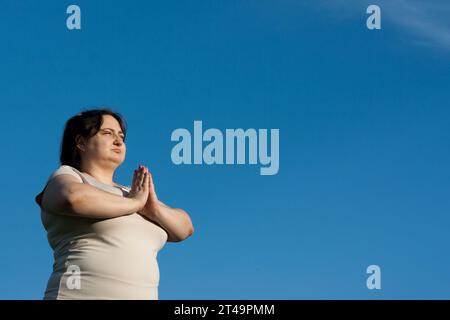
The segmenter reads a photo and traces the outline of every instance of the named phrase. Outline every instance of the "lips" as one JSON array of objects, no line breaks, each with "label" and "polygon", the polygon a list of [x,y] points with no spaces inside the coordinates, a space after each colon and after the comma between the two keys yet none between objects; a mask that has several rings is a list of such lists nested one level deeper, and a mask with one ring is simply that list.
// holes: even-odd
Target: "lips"
[{"label": "lips", "polygon": [[113,149],[111,150],[117,153],[121,153],[122,151],[119,149]]}]

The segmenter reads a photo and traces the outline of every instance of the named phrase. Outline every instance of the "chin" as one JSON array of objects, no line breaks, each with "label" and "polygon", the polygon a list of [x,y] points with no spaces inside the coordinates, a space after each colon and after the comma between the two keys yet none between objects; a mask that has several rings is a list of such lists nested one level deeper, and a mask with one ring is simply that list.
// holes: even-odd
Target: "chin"
[{"label": "chin", "polygon": [[123,163],[125,159],[125,157],[121,155],[117,156],[119,157],[114,157],[109,159],[109,161],[117,165],[117,166]]}]

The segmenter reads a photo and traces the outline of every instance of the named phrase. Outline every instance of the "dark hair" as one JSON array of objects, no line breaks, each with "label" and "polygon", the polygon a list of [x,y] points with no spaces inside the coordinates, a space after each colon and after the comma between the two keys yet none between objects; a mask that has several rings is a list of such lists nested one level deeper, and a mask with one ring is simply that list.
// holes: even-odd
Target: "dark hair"
[{"label": "dark hair", "polygon": [[115,118],[119,123],[125,138],[126,134],[126,123],[122,115],[107,108],[100,109],[85,110],[70,118],[66,123],[61,144],[60,159],[61,165],[68,165],[80,170],[81,160],[78,150],[76,140],[78,136],[85,138],[90,138],[96,134],[100,129],[103,122],[103,115],[109,115]]},{"label": "dark hair", "polygon": [[[123,117],[118,113],[106,108],[102,109],[98,109],[86,110],[72,117],[66,122],[61,145],[60,159],[61,165],[68,165],[80,170],[81,159],[76,144],[76,140],[78,136],[89,138],[95,135],[100,129],[103,122],[103,115],[109,115],[114,117],[118,121],[125,138],[126,134],[126,123]],[[41,206],[42,202],[42,198],[47,185],[44,188],[35,198],[36,203]]]}]

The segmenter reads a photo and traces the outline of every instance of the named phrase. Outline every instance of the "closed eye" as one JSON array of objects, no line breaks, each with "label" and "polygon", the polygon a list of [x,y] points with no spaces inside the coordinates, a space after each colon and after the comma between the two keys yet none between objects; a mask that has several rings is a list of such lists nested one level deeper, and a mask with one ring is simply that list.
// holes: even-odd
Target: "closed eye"
[{"label": "closed eye", "polygon": [[[110,135],[114,133],[109,129],[103,129],[100,131],[104,134],[108,134]],[[125,136],[121,133],[119,133],[119,138],[123,141],[125,140]]]}]

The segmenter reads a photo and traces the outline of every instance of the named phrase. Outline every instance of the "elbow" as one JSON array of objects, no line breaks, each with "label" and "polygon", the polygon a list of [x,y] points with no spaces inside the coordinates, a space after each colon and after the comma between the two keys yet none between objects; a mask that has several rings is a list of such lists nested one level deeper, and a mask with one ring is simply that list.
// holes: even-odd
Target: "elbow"
[{"label": "elbow", "polygon": [[193,235],[194,233],[194,227],[191,219],[187,213],[183,210],[183,214],[185,215],[187,222],[187,226],[186,235],[185,239]]},{"label": "elbow", "polygon": [[169,234],[168,241],[171,242],[180,242],[185,240],[188,238],[193,235],[194,231],[193,227],[188,227],[184,233],[182,234]]},{"label": "elbow", "polygon": [[194,234],[194,227],[191,225],[187,231],[186,236],[183,240],[188,238]]},{"label": "elbow", "polygon": [[189,237],[193,235],[194,233],[194,228],[192,224],[192,222],[188,232],[188,236],[186,237]]},{"label": "elbow", "polygon": [[184,215],[185,219],[185,226],[182,234],[180,233],[176,235],[173,235],[169,236],[169,241],[174,242],[180,242],[187,239],[188,238],[194,234],[194,227],[191,220],[189,216],[184,210],[180,209],[177,209]]},{"label": "elbow", "polygon": [[171,239],[173,243],[174,242],[180,242],[185,240],[191,236],[192,236],[193,232],[194,232],[193,227],[192,229],[188,229],[184,235],[174,237]]}]

